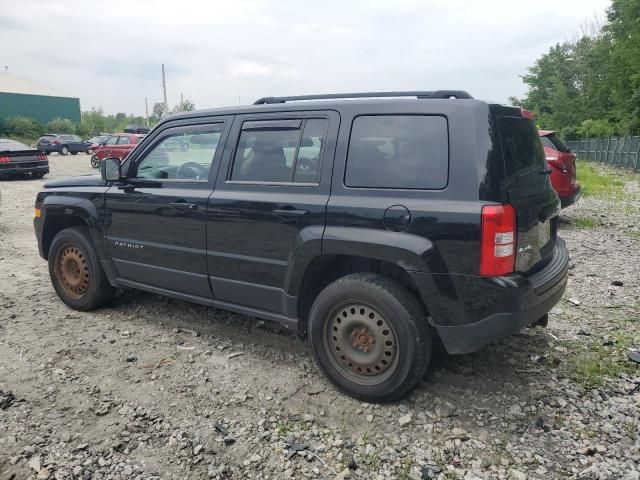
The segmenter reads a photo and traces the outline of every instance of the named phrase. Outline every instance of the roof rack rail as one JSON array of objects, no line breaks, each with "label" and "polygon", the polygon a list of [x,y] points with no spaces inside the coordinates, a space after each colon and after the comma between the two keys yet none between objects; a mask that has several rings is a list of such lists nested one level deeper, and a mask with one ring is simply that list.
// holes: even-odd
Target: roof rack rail
[{"label": "roof rack rail", "polygon": [[398,91],[376,92],[350,93],[325,94],[275,97],[264,97],[254,102],[254,105],[265,104],[275,104],[293,101],[321,100],[342,99],[368,98],[395,97],[416,97],[419,99],[448,99],[452,98],[459,99],[471,99],[473,98],[468,92],[460,90],[438,90],[436,91]]}]

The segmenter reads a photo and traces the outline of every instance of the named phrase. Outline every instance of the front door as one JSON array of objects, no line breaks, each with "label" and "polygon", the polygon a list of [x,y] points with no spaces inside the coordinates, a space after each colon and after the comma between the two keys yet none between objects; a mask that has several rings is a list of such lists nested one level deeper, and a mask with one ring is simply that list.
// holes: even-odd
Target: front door
[{"label": "front door", "polygon": [[[155,286],[160,293],[165,290],[207,298],[212,297],[207,277],[205,247],[205,236],[207,200],[213,189],[213,169],[217,166],[225,123],[223,118],[204,124],[165,128],[141,152],[130,159],[132,163],[128,168],[128,177],[124,185],[111,187],[106,194],[106,210],[109,214],[107,229],[107,244],[119,278],[132,286]],[[175,148],[176,144],[185,144],[188,148]]]},{"label": "front door", "polygon": [[207,261],[211,283],[217,300],[282,314],[292,314],[284,288],[287,267],[300,245],[313,245],[314,251],[307,254],[319,254],[330,187],[331,166],[339,120],[338,113],[320,111],[236,116],[214,193],[209,200],[207,235]]}]

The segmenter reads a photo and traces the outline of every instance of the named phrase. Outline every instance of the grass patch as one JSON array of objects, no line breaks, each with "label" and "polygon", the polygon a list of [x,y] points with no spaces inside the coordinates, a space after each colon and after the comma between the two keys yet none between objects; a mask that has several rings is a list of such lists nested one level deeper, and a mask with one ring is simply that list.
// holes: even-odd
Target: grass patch
[{"label": "grass patch", "polygon": [[593,228],[596,226],[596,222],[593,218],[587,217],[577,217],[575,220],[575,225],[581,228]]},{"label": "grass patch", "polygon": [[624,373],[633,375],[637,368],[635,364],[627,359],[625,353],[628,347],[634,343],[634,338],[630,335],[626,333],[619,333],[613,336],[613,345],[603,345],[600,340],[597,340],[585,350],[581,350],[570,362],[572,369],[572,375],[575,381],[586,387],[594,387],[603,385],[606,378],[614,378],[619,376]]},{"label": "grass patch", "polygon": [[596,167],[593,163],[589,163],[585,161],[576,161],[577,174],[577,178],[581,185],[583,196],[590,196],[607,198],[621,196],[624,192],[624,181]]}]

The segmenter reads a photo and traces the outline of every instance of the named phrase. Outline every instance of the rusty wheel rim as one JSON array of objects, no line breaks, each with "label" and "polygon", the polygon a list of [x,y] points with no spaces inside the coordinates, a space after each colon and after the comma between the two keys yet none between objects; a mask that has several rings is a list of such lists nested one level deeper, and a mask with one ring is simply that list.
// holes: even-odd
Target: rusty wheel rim
[{"label": "rusty wheel rim", "polygon": [[328,349],[331,362],[350,381],[363,385],[374,385],[385,381],[393,374],[396,368],[398,359],[398,345],[395,331],[390,323],[379,311],[370,305],[359,302],[344,304],[333,310],[327,324],[325,339],[325,345]]},{"label": "rusty wheel rim", "polygon": [[62,248],[57,255],[56,264],[56,275],[62,288],[67,296],[74,299],[78,299],[85,295],[89,287],[90,280],[88,259],[80,249],[73,245],[69,245]]}]

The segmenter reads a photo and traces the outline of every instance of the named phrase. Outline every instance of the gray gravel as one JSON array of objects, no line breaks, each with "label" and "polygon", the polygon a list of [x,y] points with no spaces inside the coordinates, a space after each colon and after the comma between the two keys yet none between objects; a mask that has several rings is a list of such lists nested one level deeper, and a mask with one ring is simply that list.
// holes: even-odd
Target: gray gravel
[{"label": "gray gravel", "polygon": [[[254,319],[139,292],[126,292],[113,307],[88,314],[69,310],[58,300],[50,284],[46,264],[38,257],[32,224],[33,200],[42,180],[3,181],[0,213],[0,479],[18,478],[93,479],[209,478],[302,479],[308,478],[419,479],[640,479],[640,368],[625,355],[630,346],[639,346],[640,190],[637,177],[625,176],[627,194],[624,200],[610,201],[586,198],[564,213],[560,233],[567,241],[572,255],[570,284],[562,302],[553,310],[548,329],[529,329],[470,355],[451,357],[437,351],[425,381],[404,401],[383,407],[355,401],[336,392],[317,370],[305,341]],[[91,172],[88,156],[51,156],[52,177]],[[577,228],[575,220],[586,217],[596,220],[593,228]]]}]

